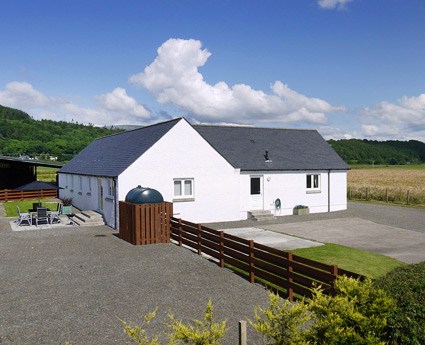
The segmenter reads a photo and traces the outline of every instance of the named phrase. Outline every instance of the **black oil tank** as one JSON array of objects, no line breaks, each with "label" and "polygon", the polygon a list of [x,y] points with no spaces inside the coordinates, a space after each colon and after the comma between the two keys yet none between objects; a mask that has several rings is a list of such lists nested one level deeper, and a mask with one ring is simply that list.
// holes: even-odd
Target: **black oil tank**
[{"label": "black oil tank", "polygon": [[154,189],[146,187],[141,187],[140,185],[135,188],[131,189],[127,194],[125,200],[127,203],[140,204],[150,204],[161,203],[164,201],[162,196],[160,192]]}]

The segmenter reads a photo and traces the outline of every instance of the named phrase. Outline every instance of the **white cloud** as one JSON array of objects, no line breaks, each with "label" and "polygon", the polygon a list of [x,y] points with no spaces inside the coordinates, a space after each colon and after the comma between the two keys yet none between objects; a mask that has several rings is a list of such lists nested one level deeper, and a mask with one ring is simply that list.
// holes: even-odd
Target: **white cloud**
[{"label": "white cloud", "polygon": [[6,84],[4,91],[0,91],[0,104],[11,107],[32,108],[40,108],[48,106],[53,100],[53,99],[46,96],[37,90],[30,84],[26,82],[20,82],[14,81]]},{"label": "white cloud", "polygon": [[238,84],[231,86],[222,81],[212,85],[207,83],[198,69],[206,63],[211,54],[207,49],[202,49],[202,43],[197,40],[170,39],[161,45],[157,51],[158,54],[154,61],[141,72],[130,77],[129,81],[134,84],[142,86],[149,90],[156,98],[159,103],[176,105],[201,121],[208,122],[235,122],[239,123],[260,122],[291,122],[326,123],[325,113],[344,111],[344,107],[337,107],[317,98],[310,98],[294,91],[280,81],[277,81],[271,85],[271,93],[268,94],[260,90],[255,90],[245,84]]},{"label": "white cloud", "polygon": [[320,8],[325,9],[338,9],[340,10],[345,8],[348,3],[352,1],[353,0],[318,0],[318,4]]},{"label": "white cloud", "polygon": [[358,132],[348,132],[345,130],[339,128],[328,126],[320,126],[318,130],[323,137],[327,140],[332,139],[336,140],[357,138],[359,137],[357,133]]},{"label": "white cloud", "polygon": [[395,103],[383,101],[371,107],[364,108],[360,114],[360,120],[362,124],[362,132],[366,137],[370,137],[376,139],[393,139],[404,140],[413,139],[425,141],[425,94],[411,97],[404,96]]},{"label": "white cloud", "polygon": [[93,97],[98,101],[98,107],[90,108],[80,106],[67,99],[47,96],[36,89],[30,83],[13,81],[7,84],[4,90],[0,92],[0,104],[25,111],[36,119],[47,119],[69,121],[73,120],[80,123],[92,123],[96,125],[137,124],[143,124],[145,120],[150,117],[150,113],[132,97],[128,96],[126,90],[122,88],[115,88],[112,92]]},{"label": "white cloud", "polygon": [[102,108],[110,111],[130,114],[136,117],[146,118],[150,118],[150,113],[144,106],[140,104],[133,98],[128,95],[125,89],[118,87],[111,92],[96,97],[98,101]]}]

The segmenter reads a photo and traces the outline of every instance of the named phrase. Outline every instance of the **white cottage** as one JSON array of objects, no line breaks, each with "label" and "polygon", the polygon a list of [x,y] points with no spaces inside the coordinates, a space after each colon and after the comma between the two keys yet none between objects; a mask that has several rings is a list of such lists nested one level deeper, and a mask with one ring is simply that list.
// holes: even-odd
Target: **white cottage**
[{"label": "white cottage", "polygon": [[[265,210],[277,215],[290,215],[296,205],[307,205],[311,213],[336,211],[346,209],[346,175],[348,167],[316,130],[307,130],[226,126],[192,125],[182,118],[172,120],[95,140],[59,171],[60,197],[73,197],[73,204],[80,209],[97,211],[103,214],[107,224],[114,228],[118,227],[118,200],[124,200],[129,190],[139,185],[156,189],[162,194],[165,200],[174,202],[175,216],[194,222],[205,222],[228,221],[246,219],[251,210]],[[275,208],[278,198],[282,207]]]}]

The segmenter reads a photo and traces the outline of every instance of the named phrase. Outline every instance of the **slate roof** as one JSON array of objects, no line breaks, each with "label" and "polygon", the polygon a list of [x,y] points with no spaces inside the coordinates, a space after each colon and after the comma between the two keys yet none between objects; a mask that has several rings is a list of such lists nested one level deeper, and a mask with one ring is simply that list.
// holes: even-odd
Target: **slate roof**
[{"label": "slate roof", "polygon": [[[316,130],[285,129],[271,128],[245,127],[192,125],[234,168],[239,168],[243,171],[297,170],[348,170],[348,166],[330,146]],[[266,162],[266,149],[268,153],[268,157],[271,162]]]},{"label": "slate roof", "polygon": [[173,126],[179,122],[181,118],[172,120],[109,136],[96,139],[69,162],[58,171],[61,173],[68,173],[98,176],[117,177],[169,131]]},{"label": "slate roof", "polygon": [[[348,167],[317,131],[311,130],[267,128],[226,126],[191,125],[205,140],[235,168],[239,168],[243,171],[314,170],[348,170]],[[59,170],[60,173],[66,173],[98,176],[117,177],[168,132],[181,118],[172,120],[134,130],[96,139],[68,163]],[[270,162],[266,162],[266,151]]]}]

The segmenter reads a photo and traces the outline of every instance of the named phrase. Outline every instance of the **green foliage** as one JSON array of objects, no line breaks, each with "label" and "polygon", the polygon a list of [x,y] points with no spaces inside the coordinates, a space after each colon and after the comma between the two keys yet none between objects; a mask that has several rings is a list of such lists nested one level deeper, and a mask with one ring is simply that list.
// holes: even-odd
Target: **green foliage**
[{"label": "green foliage", "polygon": [[407,141],[387,141],[383,142],[370,140],[350,139],[348,140],[329,140],[328,142],[332,147],[341,157],[347,164],[374,164],[378,165],[383,164],[391,165],[406,164],[412,164],[425,163],[425,143],[413,140]]},{"label": "green foliage", "polygon": [[405,266],[395,269],[375,282],[376,286],[388,292],[395,300],[397,304],[397,309],[393,316],[389,319],[387,329],[389,344],[425,344],[425,262]]},{"label": "green foliage", "polygon": [[[170,311],[168,315],[171,323],[165,324],[173,331],[167,334],[169,341],[168,345],[176,345],[182,342],[185,344],[202,345],[220,345],[222,340],[227,332],[226,321],[216,322],[213,313],[213,306],[210,299],[204,311],[204,319],[203,321],[195,319],[192,324],[187,325],[176,319]],[[150,339],[148,337],[145,328],[155,316],[158,308],[157,307],[154,311],[146,315],[143,322],[137,326],[133,326],[120,319],[120,320],[124,326],[124,332],[130,339],[128,344],[135,343],[139,345],[159,345],[159,334]]]},{"label": "green foliage", "polygon": [[[18,217],[17,206],[19,206],[21,212],[28,212],[29,209],[32,209],[33,203],[39,202],[37,198],[32,200],[8,201],[4,203],[5,213],[6,211],[6,217]],[[43,206],[49,207],[48,201],[49,202],[51,202],[51,199],[41,199],[40,201]]]},{"label": "green foliage", "polygon": [[284,345],[298,345],[307,344],[307,343],[303,336],[303,329],[304,325],[310,318],[307,304],[302,301],[293,304],[287,300],[283,300],[276,294],[269,292],[269,300],[270,304],[267,309],[257,308],[254,310],[255,316],[255,322],[248,320],[257,332],[264,335],[268,339],[269,344]]},{"label": "green foliage", "polygon": [[179,344],[181,340],[184,344],[203,345],[219,345],[227,332],[226,321],[216,322],[213,313],[213,306],[211,300],[209,300],[204,313],[204,321],[194,319],[192,324],[186,325],[175,318],[170,311],[169,316],[171,323],[167,325],[172,329],[172,333],[169,334],[170,344]]},{"label": "green foliage", "polygon": [[76,123],[70,123],[62,121],[42,120],[34,120],[26,113],[16,109],[4,107],[0,105],[0,155],[17,156],[21,154],[27,154],[31,156],[57,156],[59,161],[66,161],[70,159],[90,143],[96,138],[116,133],[122,131],[115,129],[109,129],[105,127],[96,127],[92,125],[84,125]]},{"label": "green foliage", "polygon": [[267,309],[260,309],[261,315],[256,311],[256,322],[250,322],[257,331],[266,336],[270,344],[278,345],[293,344],[385,344],[387,320],[395,310],[395,302],[383,291],[374,287],[371,280],[361,282],[352,278],[340,277],[335,281],[335,289],[336,293],[334,297],[325,295],[320,288],[314,288],[312,298],[299,301],[292,305],[287,302],[277,303],[278,296],[269,293],[270,305]]},{"label": "green foliage", "polygon": [[158,335],[154,336],[150,341],[144,328],[147,326],[156,315],[158,307],[153,311],[144,316],[144,320],[141,324],[136,326],[132,326],[123,320],[119,319],[122,323],[124,327],[124,333],[131,339],[126,344],[130,344],[134,343],[138,345],[159,345]]}]

